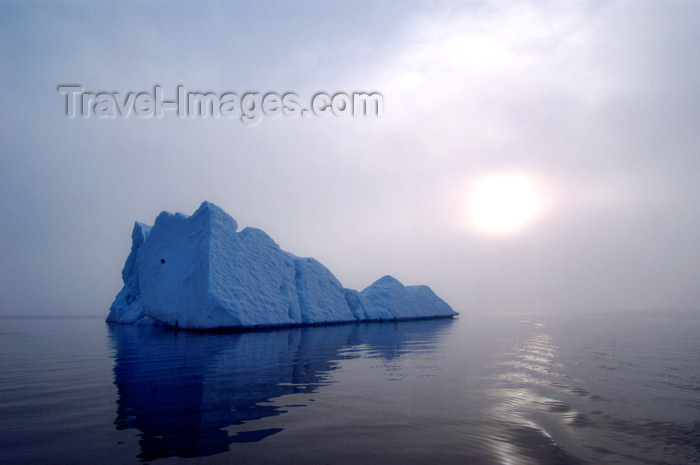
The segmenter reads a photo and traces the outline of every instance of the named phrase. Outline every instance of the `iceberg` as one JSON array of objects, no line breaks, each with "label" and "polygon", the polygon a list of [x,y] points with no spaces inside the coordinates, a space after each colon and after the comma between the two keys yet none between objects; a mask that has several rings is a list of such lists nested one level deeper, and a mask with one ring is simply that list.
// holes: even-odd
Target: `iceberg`
[{"label": "iceberg", "polygon": [[332,272],[314,258],[302,258],[283,250],[262,230],[248,227],[238,232],[238,223],[219,207],[205,200],[192,216],[162,212],[156,219],[152,227],[136,221],[132,233],[132,247],[122,271],[123,287],[110,307],[107,322],[137,325],[163,324],[170,327],[196,330],[237,329],[374,321],[451,317],[458,314],[427,286],[405,286],[392,276],[384,276],[361,292],[344,288]]}]

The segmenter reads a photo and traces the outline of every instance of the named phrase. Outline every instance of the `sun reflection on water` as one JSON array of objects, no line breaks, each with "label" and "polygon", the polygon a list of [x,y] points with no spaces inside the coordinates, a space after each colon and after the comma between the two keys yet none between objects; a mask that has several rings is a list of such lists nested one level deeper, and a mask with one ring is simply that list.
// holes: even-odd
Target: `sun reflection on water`
[{"label": "sun reflection on water", "polygon": [[583,425],[585,418],[564,400],[560,398],[560,390],[555,386],[556,380],[564,380],[568,377],[563,372],[563,365],[558,359],[558,348],[544,324],[521,320],[520,324],[529,324],[529,333],[526,338],[515,343],[499,360],[492,394],[494,398],[493,416],[501,422],[504,430],[491,441],[492,450],[502,464],[551,463],[552,457],[569,457],[565,449],[571,451],[577,448],[570,428]]}]

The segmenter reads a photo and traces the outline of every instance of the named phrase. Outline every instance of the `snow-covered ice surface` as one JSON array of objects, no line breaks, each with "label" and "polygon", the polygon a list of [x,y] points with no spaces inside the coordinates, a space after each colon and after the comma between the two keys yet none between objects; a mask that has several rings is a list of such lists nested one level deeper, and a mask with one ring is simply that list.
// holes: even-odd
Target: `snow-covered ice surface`
[{"label": "snow-covered ice surface", "polygon": [[188,329],[247,328],[368,321],[450,317],[458,314],[426,286],[405,286],[391,276],[385,276],[360,292],[345,288],[329,270],[313,258],[301,258],[283,250],[262,230],[248,227],[239,232],[237,222],[219,207],[209,202],[204,202],[192,216],[162,212],[152,227],[136,222],[132,234],[132,247],[122,272],[124,285],[111,306],[107,321],[125,324],[159,324]]}]

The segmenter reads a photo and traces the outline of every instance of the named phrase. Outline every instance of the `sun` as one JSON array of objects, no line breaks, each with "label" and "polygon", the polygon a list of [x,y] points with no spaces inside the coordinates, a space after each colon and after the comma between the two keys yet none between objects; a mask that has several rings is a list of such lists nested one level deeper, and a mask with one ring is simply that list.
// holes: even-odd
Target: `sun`
[{"label": "sun", "polygon": [[497,235],[507,235],[519,232],[536,218],[543,208],[543,199],[534,182],[526,176],[514,174],[498,174],[485,177],[476,182],[470,195],[469,216],[471,226],[482,233]]}]

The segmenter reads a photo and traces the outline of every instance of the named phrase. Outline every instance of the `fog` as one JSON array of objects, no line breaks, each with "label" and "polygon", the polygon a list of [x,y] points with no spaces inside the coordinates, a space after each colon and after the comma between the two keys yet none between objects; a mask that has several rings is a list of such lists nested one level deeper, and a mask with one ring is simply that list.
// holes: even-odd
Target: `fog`
[{"label": "fog", "polygon": [[[121,284],[121,269],[129,251],[133,221],[151,223],[161,210],[191,214],[203,200],[213,201],[243,225],[262,228],[287,251],[319,259],[348,287],[362,289],[386,273],[408,284],[427,284],[460,313],[517,312],[700,311],[700,212],[700,130],[700,31],[696,25],[700,4],[692,1],[486,2],[450,3],[309,2],[292,5],[273,3],[123,3],[107,5],[32,2],[0,5],[0,140],[0,315],[105,315]],[[315,93],[379,92],[384,99],[383,116],[265,117],[253,126],[231,118],[126,117],[67,117],[59,86],[74,84],[92,92],[151,92],[157,84],[170,99],[181,85],[198,92],[296,93],[305,106]],[[498,188],[507,206],[530,195],[535,200],[498,219],[509,227],[478,227],[474,204],[480,182],[504,176],[527,183],[528,192]],[[480,209],[498,213],[499,205],[487,199]]]}]

